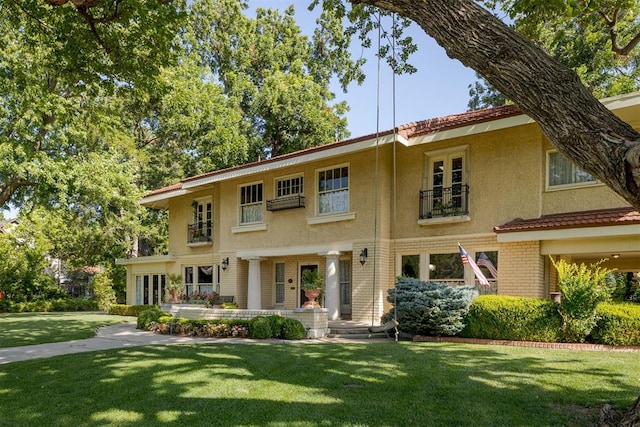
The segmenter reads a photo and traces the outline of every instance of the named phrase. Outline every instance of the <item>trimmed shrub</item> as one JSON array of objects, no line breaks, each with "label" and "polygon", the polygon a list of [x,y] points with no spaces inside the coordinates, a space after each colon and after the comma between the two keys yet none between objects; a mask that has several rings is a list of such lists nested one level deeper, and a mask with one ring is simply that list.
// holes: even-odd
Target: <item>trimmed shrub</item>
[{"label": "trimmed shrub", "polygon": [[306,338],[306,330],[302,323],[299,320],[290,318],[284,318],[282,325],[282,338],[289,340],[300,340]]},{"label": "trimmed shrub", "polygon": [[264,316],[257,316],[250,321],[249,327],[250,337],[256,339],[267,339],[273,337],[273,332],[271,326],[271,322],[269,318]]},{"label": "trimmed shrub", "polygon": [[106,270],[95,275],[93,282],[93,288],[97,305],[99,309],[105,312],[108,312],[111,306],[116,303],[116,295],[113,287],[113,283],[111,277],[111,271],[108,267]]},{"label": "trimmed shrub", "polygon": [[159,307],[155,306],[150,306],[150,308],[140,312],[138,316],[137,323],[137,329],[147,330],[152,322],[157,322],[161,316],[170,316],[170,314],[162,311]]},{"label": "trimmed shrub", "polygon": [[109,308],[108,314],[126,316],[133,316],[138,317],[139,313],[146,310],[152,306],[146,305],[132,305],[118,304],[114,304]]},{"label": "trimmed shrub", "polygon": [[465,337],[522,341],[557,342],[561,340],[561,326],[562,322],[557,309],[558,304],[554,302],[540,299],[519,297],[492,295],[484,295],[475,299],[471,305],[466,320],[466,325],[460,335]]},{"label": "trimmed shrub", "polygon": [[67,312],[94,311],[98,309],[95,300],[91,299],[73,298],[65,298],[63,299],[42,300],[27,302],[16,302],[6,299],[0,300],[0,312],[10,313],[33,312]]},{"label": "trimmed shrub", "polygon": [[567,342],[584,342],[596,324],[596,308],[599,303],[608,301],[615,284],[611,285],[606,281],[613,271],[599,266],[604,260],[590,265],[570,263],[563,260],[556,261],[551,257],[552,262],[558,273],[558,286],[563,296],[558,310],[562,318],[562,331]]},{"label": "trimmed shrub", "polygon": [[609,345],[628,346],[636,346],[640,345],[640,304],[628,303],[603,303],[598,305],[596,312],[598,318],[597,323],[590,336],[591,340],[596,343]]},{"label": "trimmed shrub", "polygon": [[272,334],[274,338],[284,338],[283,335],[283,324],[285,319],[283,316],[277,315],[272,315],[267,317],[271,321],[271,326]]},{"label": "trimmed shrub", "polygon": [[434,335],[441,335],[454,336],[464,328],[464,319],[471,303],[479,294],[472,286],[451,286],[436,282],[426,282],[413,278],[401,277],[394,288],[389,290],[387,300],[393,304],[397,304],[386,316],[386,318],[396,318],[399,323],[398,329],[403,332],[411,334]]}]

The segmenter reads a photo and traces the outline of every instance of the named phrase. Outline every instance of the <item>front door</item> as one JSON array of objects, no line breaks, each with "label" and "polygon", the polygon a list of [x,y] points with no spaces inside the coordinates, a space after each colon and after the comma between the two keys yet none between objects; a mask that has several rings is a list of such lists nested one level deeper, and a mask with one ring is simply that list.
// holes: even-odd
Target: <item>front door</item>
[{"label": "front door", "polygon": [[302,305],[307,299],[305,295],[304,291],[300,285],[302,284],[302,280],[303,274],[307,271],[318,271],[318,265],[301,265],[300,267],[299,282],[299,302],[298,307],[301,307]]}]

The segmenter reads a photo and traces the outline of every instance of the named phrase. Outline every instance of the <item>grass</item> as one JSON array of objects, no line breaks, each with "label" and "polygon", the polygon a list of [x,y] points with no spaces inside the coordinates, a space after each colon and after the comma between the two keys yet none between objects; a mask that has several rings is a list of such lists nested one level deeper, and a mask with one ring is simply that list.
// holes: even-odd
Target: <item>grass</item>
[{"label": "grass", "polygon": [[0,426],[366,426],[586,426],[595,424],[601,405],[608,403],[620,408],[629,407],[640,393],[640,366],[637,353],[557,350],[443,343],[417,343],[317,344],[305,343],[240,345],[229,343],[143,347],[86,353],[0,365]]},{"label": "grass", "polygon": [[0,348],[68,341],[89,338],[95,336],[96,329],[100,327],[130,321],[135,321],[135,317],[117,316],[94,313],[75,312],[71,313],[34,313],[0,314]]}]

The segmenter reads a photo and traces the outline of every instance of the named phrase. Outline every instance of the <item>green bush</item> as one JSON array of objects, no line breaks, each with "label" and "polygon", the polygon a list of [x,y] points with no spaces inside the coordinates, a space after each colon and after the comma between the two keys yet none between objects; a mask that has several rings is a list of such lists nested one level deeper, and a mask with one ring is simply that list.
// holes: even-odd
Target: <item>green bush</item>
[{"label": "green bush", "polygon": [[454,336],[464,328],[464,319],[471,303],[478,294],[474,287],[468,286],[451,286],[436,282],[425,282],[413,278],[403,277],[398,279],[396,286],[388,291],[388,301],[395,305],[385,317],[390,318],[396,318],[399,323],[399,330],[410,334],[435,335],[443,335]]},{"label": "green bush", "polygon": [[155,306],[149,306],[150,308],[140,312],[137,319],[137,329],[147,330],[152,322],[157,322],[160,317],[170,315],[170,314],[162,311],[159,307]]},{"label": "green bush", "polygon": [[152,307],[148,305],[133,305],[117,304],[113,304],[109,309],[108,314],[126,316],[138,316],[140,312],[144,311]]},{"label": "green bush", "polygon": [[306,330],[302,323],[299,320],[290,318],[285,318],[282,323],[282,338],[289,340],[300,340],[306,337]]},{"label": "green bush", "polygon": [[0,312],[10,313],[31,312],[68,312],[91,311],[97,310],[97,305],[94,299],[70,298],[61,298],[63,299],[42,300],[27,302],[16,302],[6,299],[0,300]]},{"label": "green bush", "polygon": [[557,342],[561,340],[561,319],[557,310],[558,303],[540,299],[493,295],[484,295],[475,299],[471,305],[466,320],[466,325],[460,335],[465,337],[524,341]]},{"label": "green bush", "polygon": [[590,265],[570,263],[563,260],[556,261],[551,257],[552,262],[558,273],[558,286],[563,296],[558,310],[562,319],[562,331],[566,342],[584,342],[596,324],[596,308],[598,304],[609,300],[611,293],[616,285],[606,282],[612,271],[599,266],[603,261]]},{"label": "green bush", "polygon": [[274,334],[271,327],[271,322],[269,318],[264,316],[257,316],[250,321],[249,327],[250,337],[256,339],[265,339],[272,338]]},{"label": "green bush", "polygon": [[113,288],[113,283],[111,277],[111,271],[108,267],[106,270],[96,275],[93,280],[93,288],[97,305],[100,310],[108,313],[111,306],[116,303],[116,294]]},{"label": "green bush", "polygon": [[268,318],[271,324],[272,336],[275,338],[283,338],[283,330],[282,332],[283,324],[285,319],[283,316],[277,315],[270,315],[272,316],[268,316]]},{"label": "green bush", "polygon": [[591,334],[591,341],[601,344],[624,346],[636,346],[640,345],[640,304],[628,303],[602,303],[597,306],[597,323]]}]

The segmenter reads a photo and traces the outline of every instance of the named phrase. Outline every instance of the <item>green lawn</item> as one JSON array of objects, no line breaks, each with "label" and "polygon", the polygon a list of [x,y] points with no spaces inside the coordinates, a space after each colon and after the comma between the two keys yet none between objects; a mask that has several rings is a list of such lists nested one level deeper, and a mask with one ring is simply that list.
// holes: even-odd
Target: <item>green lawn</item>
[{"label": "green lawn", "polygon": [[34,313],[0,314],[0,348],[56,342],[62,342],[93,337],[98,327],[130,321],[135,321],[136,317],[116,316],[104,314],[75,312],[73,313]]},{"label": "green lawn", "polygon": [[618,407],[629,407],[640,393],[640,359],[637,353],[551,350],[516,347],[426,343],[310,344],[300,342],[289,344],[212,344],[144,347],[88,353],[0,365],[0,426],[412,426],[592,426],[603,403],[610,403]]}]

